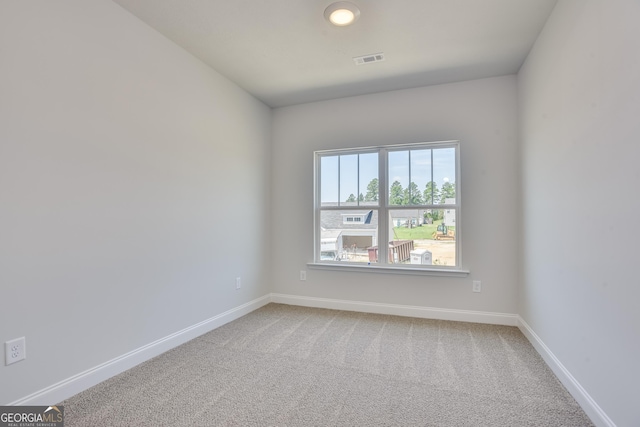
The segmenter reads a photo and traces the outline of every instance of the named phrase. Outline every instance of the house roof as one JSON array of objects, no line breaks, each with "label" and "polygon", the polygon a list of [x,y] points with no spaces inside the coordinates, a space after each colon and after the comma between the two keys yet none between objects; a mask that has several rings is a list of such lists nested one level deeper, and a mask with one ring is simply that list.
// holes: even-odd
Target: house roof
[{"label": "house roof", "polygon": [[[343,211],[345,210],[322,210],[320,222],[322,230],[344,230],[367,229],[375,229],[378,224],[378,210],[354,210]],[[392,211],[393,218],[402,219],[416,218],[418,219],[423,218],[424,209],[401,209]],[[350,215],[364,215],[370,217],[369,221],[348,223],[344,221],[344,217]]]},{"label": "house roof", "polygon": [[[347,211],[337,210],[325,210],[321,211],[321,219],[320,217],[321,228],[325,230],[344,230],[367,229],[373,229],[377,228],[378,222],[378,214],[377,210],[364,210],[351,210]],[[365,216],[365,221],[363,222],[346,223],[343,218],[350,215],[358,215]]]}]

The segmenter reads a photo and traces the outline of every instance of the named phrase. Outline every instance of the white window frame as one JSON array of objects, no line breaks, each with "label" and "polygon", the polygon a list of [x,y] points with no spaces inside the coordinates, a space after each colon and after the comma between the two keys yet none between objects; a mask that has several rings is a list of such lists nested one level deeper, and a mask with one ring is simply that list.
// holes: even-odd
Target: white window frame
[{"label": "white window frame", "polygon": [[[439,142],[426,142],[331,150],[314,151],[314,261],[307,264],[311,268],[353,271],[360,271],[399,274],[408,274],[458,276],[467,276],[470,272],[463,268],[462,253],[461,188],[460,141],[441,141]],[[389,213],[395,209],[406,209],[407,205],[399,206],[388,204],[389,179],[388,172],[388,152],[395,151],[425,149],[437,149],[439,148],[455,148],[455,175],[456,195],[454,204],[443,204],[411,205],[411,208],[444,210],[455,209],[456,213],[456,266],[395,264],[388,263],[388,245],[378,244],[378,259],[383,262],[369,264],[340,261],[320,261],[321,235],[320,213],[324,210],[352,211],[361,209],[378,210],[378,242],[390,241],[389,236]],[[378,206],[367,205],[322,207],[320,189],[321,177],[320,158],[327,156],[373,153],[378,153]]]}]

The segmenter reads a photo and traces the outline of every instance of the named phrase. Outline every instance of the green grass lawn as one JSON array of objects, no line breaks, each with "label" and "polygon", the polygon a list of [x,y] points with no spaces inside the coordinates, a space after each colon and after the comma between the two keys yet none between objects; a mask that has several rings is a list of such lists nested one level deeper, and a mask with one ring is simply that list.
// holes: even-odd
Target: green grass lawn
[{"label": "green grass lawn", "polygon": [[[441,224],[442,220],[438,220],[431,224],[424,224],[420,226],[412,228],[402,227],[397,227],[393,229],[394,233],[393,240],[421,240],[428,239],[433,240],[433,233],[437,230],[437,226]],[[455,230],[455,227],[448,227],[451,229]]]}]

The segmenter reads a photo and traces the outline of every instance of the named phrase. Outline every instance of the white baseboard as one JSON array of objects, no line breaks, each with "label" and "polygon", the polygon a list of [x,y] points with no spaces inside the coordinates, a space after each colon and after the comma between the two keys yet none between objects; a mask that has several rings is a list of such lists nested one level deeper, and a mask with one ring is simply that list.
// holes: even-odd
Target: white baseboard
[{"label": "white baseboard", "polygon": [[271,297],[271,302],[293,305],[361,312],[433,319],[514,326],[516,326],[518,316],[514,314],[499,313],[463,310],[449,309],[415,306],[355,301],[299,296],[273,293]]},{"label": "white baseboard", "polygon": [[580,384],[556,357],[540,338],[520,316],[517,316],[517,326],[530,342],[543,359],[589,417],[596,426],[601,427],[616,427],[615,423],[611,420]]},{"label": "white baseboard", "polygon": [[127,370],[158,355],[247,314],[271,302],[271,295],[266,295],[196,324],[146,345],[52,385],[7,405],[13,406],[20,405],[49,405],[62,401],[103,381]]}]

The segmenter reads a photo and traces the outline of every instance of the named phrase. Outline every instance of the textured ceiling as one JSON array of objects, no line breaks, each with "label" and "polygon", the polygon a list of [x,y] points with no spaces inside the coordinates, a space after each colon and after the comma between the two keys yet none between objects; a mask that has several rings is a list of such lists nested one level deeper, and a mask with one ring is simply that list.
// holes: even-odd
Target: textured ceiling
[{"label": "textured ceiling", "polygon": [[[333,27],[326,22],[323,13],[332,0],[112,0],[270,106],[276,107],[327,99],[516,73],[519,69],[558,0],[352,0],[361,10],[360,19],[350,27]],[[353,57],[380,52],[385,53],[385,61],[356,66]]]}]

